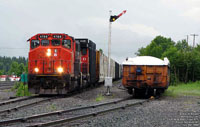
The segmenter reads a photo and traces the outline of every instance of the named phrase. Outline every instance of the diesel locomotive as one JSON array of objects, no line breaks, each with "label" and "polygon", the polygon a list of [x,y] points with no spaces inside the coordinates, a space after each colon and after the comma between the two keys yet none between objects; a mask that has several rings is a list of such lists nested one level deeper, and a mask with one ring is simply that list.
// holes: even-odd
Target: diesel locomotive
[{"label": "diesel locomotive", "polygon": [[[30,44],[30,48],[28,62],[28,87],[30,92],[36,94],[66,94],[70,92],[75,90],[79,90],[89,86],[94,85],[99,82],[103,82],[106,75],[107,77],[107,72],[108,60],[106,56],[101,52],[96,50],[96,44],[88,39],[76,39],[73,37],[66,34],[56,33],[40,33],[42,34],[37,34],[31,37],[28,41]],[[119,79],[121,76],[121,67],[118,63],[111,59],[111,66],[113,70],[111,70],[112,76],[115,79]]]}]

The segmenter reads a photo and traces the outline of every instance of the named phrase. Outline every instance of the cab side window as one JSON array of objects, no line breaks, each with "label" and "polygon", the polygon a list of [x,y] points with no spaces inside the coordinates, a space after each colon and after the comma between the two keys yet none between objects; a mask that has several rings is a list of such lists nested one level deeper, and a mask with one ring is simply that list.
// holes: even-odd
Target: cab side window
[{"label": "cab side window", "polygon": [[71,40],[63,40],[62,43],[62,45],[66,48],[71,49]]},{"label": "cab side window", "polygon": [[31,49],[33,49],[39,46],[40,44],[39,40],[32,40],[31,43]]}]

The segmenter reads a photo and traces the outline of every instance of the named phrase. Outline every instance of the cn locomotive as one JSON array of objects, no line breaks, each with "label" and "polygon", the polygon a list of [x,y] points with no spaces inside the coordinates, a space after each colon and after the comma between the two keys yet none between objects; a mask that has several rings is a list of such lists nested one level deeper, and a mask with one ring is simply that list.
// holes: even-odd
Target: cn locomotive
[{"label": "cn locomotive", "polygon": [[[56,33],[40,33],[42,34],[37,34],[28,39],[28,42],[30,42],[30,48],[28,62],[28,88],[31,93],[36,94],[66,94],[73,91],[82,89],[89,86],[97,84],[99,82],[103,82],[104,78],[107,74],[108,58],[100,51],[96,50],[96,44],[88,39],[76,39],[73,37],[66,34]],[[118,63],[111,59],[111,72],[113,79],[119,79],[121,76],[121,67]]]},{"label": "cn locomotive", "polygon": [[129,94],[134,94],[135,96],[148,95],[160,95],[164,90],[168,88],[169,84],[170,69],[169,68],[170,64],[168,59],[166,58],[163,60],[150,56],[137,56],[139,57],[132,58],[128,58],[122,63],[123,67],[123,74],[122,83],[125,88],[127,88]]}]

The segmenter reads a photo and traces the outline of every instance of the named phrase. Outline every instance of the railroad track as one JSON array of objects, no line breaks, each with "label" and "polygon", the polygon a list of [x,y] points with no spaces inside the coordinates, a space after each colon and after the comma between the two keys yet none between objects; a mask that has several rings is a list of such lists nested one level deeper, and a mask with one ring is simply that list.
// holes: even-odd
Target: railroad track
[{"label": "railroad track", "polygon": [[5,85],[0,85],[0,88],[1,90],[8,89],[12,88],[14,86],[11,84],[3,84]]},{"label": "railroad track", "polygon": [[[85,118],[99,115],[100,114],[106,113],[117,110],[124,109],[128,107],[140,104],[142,104],[145,102],[150,101],[148,100],[132,100],[129,98],[124,98],[126,99],[122,99],[110,102],[103,103],[91,105],[89,106],[78,107],[65,110],[61,110],[52,112],[34,115],[26,117],[19,118],[1,121],[0,124],[1,125],[20,124],[24,124],[20,126],[23,126],[31,127],[46,126],[50,126],[57,125]],[[49,117],[54,116],[57,115],[57,120],[51,121],[45,120],[45,117]],[[84,111],[87,113],[77,113],[77,112]],[[98,110],[98,108],[105,108],[102,110],[103,109]],[[41,123],[41,117],[43,121]],[[38,121],[38,119],[40,119],[39,122],[39,124]],[[92,110],[96,109],[95,110],[95,111]],[[75,114],[72,113],[74,113],[75,111]],[[38,124],[34,124],[37,123],[38,123]],[[69,116],[70,114],[70,118]],[[132,102],[129,102],[130,101]],[[99,111],[96,111],[97,110]],[[31,123],[33,124],[30,124]]]},{"label": "railroad track", "polygon": [[6,101],[0,103],[0,106],[12,103],[19,102],[27,100],[36,98],[37,97],[39,96],[31,96],[29,97],[23,97],[10,100]]},{"label": "railroad track", "polygon": [[29,104],[18,105],[20,106],[14,106],[14,107],[2,110],[0,110],[0,114],[7,113],[9,113],[13,111],[17,111],[23,108],[33,106],[37,104],[42,103],[49,101],[53,99],[56,99],[54,98],[44,98],[46,99],[42,99],[38,101],[27,103]]}]

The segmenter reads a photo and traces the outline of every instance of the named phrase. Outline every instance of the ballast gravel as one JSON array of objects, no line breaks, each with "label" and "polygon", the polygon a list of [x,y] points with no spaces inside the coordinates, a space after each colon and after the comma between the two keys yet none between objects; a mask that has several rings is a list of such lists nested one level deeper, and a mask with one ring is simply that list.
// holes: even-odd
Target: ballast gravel
[{"label": "ballast gravel", "polygon": [[[85,119],[79,120],[74,121],[69,123],[64,123],[63,125],[59,125],[56,127],[62,127],[60,126],[67,127],[200,127],[200,97],[190,96],[183,96],[175,98],[169,97],[161,97],[160,99],[147,102],[142,105],[139,105],[127,108],[124,110],[119,110],[108,113],[94,117],[90,117]],[[85,106],[101,103],[108,102],[118,99],[122,99],[124,98],[131,97],[127,92],[121,85],[121,81],[116,81],[111,89],[112,96],[103,96],[106,92],[106,88],[102,85],[97,88],[86,90],[83,92],[69,97],[56,99],[52,100],[52,101],[39,104],[33,107],[28,107],[13,113],[6,114],[0,121],[22,117],[25,117],[37,114],[45,113],[60,110],[68,109],[76,107]],[[17,124],[15,125],[8,125],[14,127],[23,127],[29,124]],[[50,116],[44,119],[54,120],[59,117],[56,116]],[[43,122],[44,118],[40,118],[35,122]],[[74,114],[68,113],[65,117],[69,117]],[[133,99],[137,101],[140,99]]]},{"label": "ballast gravel", "polygon": [[[125,90],[119,89],[118,88],[121,83],[121,81],[117,81],[113,83],[113,87],[111,89],[111,96],[104,96],[104,95],[106,92],[106,88],[102,85],[101,85],[96,88],[92,88],[85,90],[82,92],[68,97],[62,98],[54,99],[51,101],[35,105],[36,106],[31,107],[27,107],[23,109],[18,110],[18,111],[5,114],[3,116],[0,114],[1,119],[0,120],[1,121],[18,118],[25,117],[38,114],[51,112],[59,110],[64,110],[76,107],[85,106],[101,103],[113,101],[117,99],[121,99],[125,98],[130,97]],[[54,120],[55,116],[53,116],[52,115],[51,120]]]},{"label": "ballast gravel", "polygon": [[200,127],[200,97],[190,96],[184,96],[175,98],[167,97],[162,97],[158,100],[154,100],[137,106],[128,108],[124,110],[119,110],[111,113],[107,113],[103,115],[95,117],[93,117],[83,120],[79,120],[66,125],[62,125],[62,126],[67,127],[67,126],[74,127]]}]

